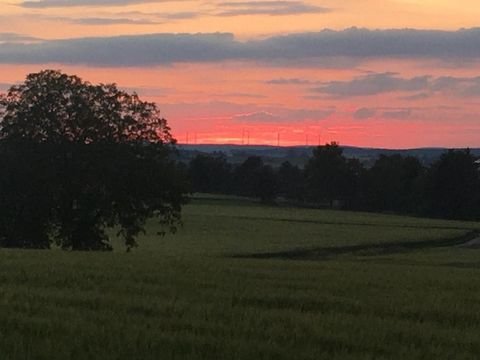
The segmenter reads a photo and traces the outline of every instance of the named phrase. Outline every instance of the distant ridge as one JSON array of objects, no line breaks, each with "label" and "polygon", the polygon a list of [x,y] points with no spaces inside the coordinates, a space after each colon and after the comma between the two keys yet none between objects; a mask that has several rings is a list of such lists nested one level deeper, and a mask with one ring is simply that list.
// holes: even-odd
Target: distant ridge
[{"label": "distant ridge", "polygon": [[[181,160],[187,160],[199,153],[205,153],[209,154],[217,152],[222,153],[233,162],[240,162],[250,156],[261,156],[272,163],[277,164],[287,160],[301,165],[305,163],[311,155],[312,151],[315,146],[287,146],[257,145],[214,144],[178,144],[177,147],[180,153]],[[448,148],[433,147],[406,149],[392,149],[361,147],[346,146],[342,146],[345,156],[351,158],[357,158],[365,164],[371,164],[381,155],[388,155],[399,154],[405,156],[412,156],[416,157],[426,165],[430,164],[441,156]],[[480,156],[480,148],[472,148],[471,151],[475,156]]]},{"label": "distant ridge", "polygon": [[[302,145],[282,146],[258,144],[245,145],[237,144],[190,144],[178,143],[176,147],[182,148],[188,150],[196,150],[212,148],[237,149],[304,149],[302,148],[311,149],[317,147],[317,145]],[[386,148],[365,147],[344,145],[346,146],[339,145],[345,149],[353,149],[364,150],[404,152],[405,151],[438,151],[445,151],[449,149],[465,149],[468,147],[459,147],[455,148],[447,147],[430,147],[408,148],[404,149]],[[468,148],[471,150],[476,151],[480,151],[480,148]]]}]

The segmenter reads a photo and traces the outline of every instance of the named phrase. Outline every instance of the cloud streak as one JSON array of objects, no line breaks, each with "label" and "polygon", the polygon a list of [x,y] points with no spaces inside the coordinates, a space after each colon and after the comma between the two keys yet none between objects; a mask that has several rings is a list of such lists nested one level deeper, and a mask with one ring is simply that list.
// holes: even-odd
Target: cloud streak
[{"label": "cloud streak", "polygon": [[[350,59],[347,64],[378,58],[440,59],[445,61],[480,60],[480,29],[452,31],[394,30],[379,30],[349,29],[342,31],[325,30],[321,32],[276,36],[260,40],[238,41],[232,34],[224,33],[198,34],[164,34],[87,38],[45,41],[37,44],[1,44],[0,49],[0,63],[50,63],[83,64],[98,66],[137,66],[171,64],[181,62],[216,62],[228,60],[256,61],[271,65],[294,63],[298,65],[305,64],[319,66],[324,63],[343,63],[334,59]],[[374,87],[364,90],[373,94],[383,87],[399,86],[408,90],[420,88],[427,80],[423,78],[416,78],[406,82],[385,75],[374,79],[378,84],[379,89]],[[341,83],[331,84],[326,93],[344,93]],[[354,86],[366,86],[363,80]]]},{"label": "cloud streak", "polygon": [[17,5],[24,8],[39,9],[48,8],[71,7],[96,6],[94,7],[111,6],[119,6],[132,5],[146,3],[174,2],[179,2],[183,0],[41,0],[37,1],[23,1]]},{"label": "cloud streak", "polygon": [[274,85],[299,85],[312,84],[312,81],[306,79],[296,78],[276,78],[278,79],[274,79],[266,81],[267,84]]},{"label": "cloud streak", "polygon": [[355,119],[362,120],[368,119],[373,117],[376,115],[377,111],[376,109],[366,108],[359,108],[361,109],[357,109],[353,114],[353,116]]},{"label": "cloud streak", "polygon": [[413,109],[397,109],[395,110],[385,111],[382,113],[382,117],[388,119],[400,120],[407,119],[411,117],[413,113]]},{"label": "cloud streak", "polygon": [[34,37],[26,35],[9,32],[2,32],[4,33],[0,33],[0,44],[5,43],[24,43],[37,42],[41,41],[41,39]]},{"label": "cloud streak", "polygon": [[356,110],[352,115],[353,118],[357,120],[365,120],[377,117],[379,118],[386,119],[401,120],[411,118],[414,112],[414,108],[367,108],[363,107]]},{"label": "cloud streak", "polygon": [[218,4],[221,10],[215,15],[227,17],[230,16],[255,15],[259,15],[282,16],[289,15],[310,14],[327,13],[331,11],[329,8],[308,4],[302,1],[243,1],[241,2],[225,2]]},{"label": "cloud streak", "polygon": [[408,93],[413,92],[414,94],[401,97],[399,99],[412,101],[425,99],[439,93],[456,96],[467,97],[471,97],[480,96],[480,77],[455,77],[447,76],[434,78],[433,76],[426,75],[409,78],[403,78],[393,73],[375,73],[359,77],[346,81],[338,81],[324,82],[320,86],[309,89],[313,92],[323,94],[330,97],[339,98],[370,96],[397,92],[402,93]]},{"label": "cloud streak", "polygon": [[369,74],[365,76],[359,77],[349,81],[334,81],[325,83],[321,86],[313,88],[312,91],[329,95],[335,97],[345,97],[366,96],[377,95],[382,93],[397,92],[407,92],[424,90],[430,87],[430,76],[420,76],[407,79],[401,78],[392,73],[381,73],[379,74]]},{"label": "cloud streak", "polygon": [[133,25],[144,25],[161,24],[163,21],[158,21],[146,19],[121,18],[109,18],[91,17],[86,18],[67,18],[61,19],[73,24],[86,25],[100,26],[113,25],[126,25],[124,24]]},{"label": "cloud streak", "polygon": [[264,110],[234,115],[231,119],[237,122],[248,123],[288,123],[295,122],[314,121],[323,120],[335,113],[335,108],[327,108],[325,109],[278,109],[274,112],[269,110]]},{"label": "cloud streak", "polygon": [[[54,16],[43,14],[30,13],[20,16],[31,21],[40,19],[44,21],[53,21],[80,25],[95,26],[122,25],[155,25],[182,20],[198,18],[201,14],[200,13],[191,11],[175,12],[167,12],[163,13],[157,12],[148,13],[139,11],[126,11],[122,12],[111,13],[103,12],[97,12],[96,16],[75,17],[59,16]],[[34,38],[12,34],[17,37],[9,37],[17,42],[27,41]],[[2,33],[0,33],[0,42],[2,37]],[[5,37],[10,33],[4,33]]]}]

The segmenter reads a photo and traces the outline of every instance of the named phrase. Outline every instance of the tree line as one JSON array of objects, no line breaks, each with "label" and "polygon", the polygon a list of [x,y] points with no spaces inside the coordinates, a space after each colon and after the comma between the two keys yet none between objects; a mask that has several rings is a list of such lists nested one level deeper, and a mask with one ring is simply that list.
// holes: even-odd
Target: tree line
[{"label": "tree line", "polygon": [[342,148],[336,142],[315,148],[304,169],[287,161],[277,168],[265,164],[261,157],[251,156],[242,163],[237,165],[230,164],[225,155],[220,153],[198,155],[186,165],[193,192],[228,194],[258,198],[262,201],[272,203],[282,199],[292,203],[313,206],[333,207],[345,209],[396,213],[454,219],[480,219],[480,169],[475,157],[467,150],[449,150],[430,166],[424,166],[416,157],[396,155],[380,155],[373,165],[367,169],[358,159],[348,159],[343,154]]}]

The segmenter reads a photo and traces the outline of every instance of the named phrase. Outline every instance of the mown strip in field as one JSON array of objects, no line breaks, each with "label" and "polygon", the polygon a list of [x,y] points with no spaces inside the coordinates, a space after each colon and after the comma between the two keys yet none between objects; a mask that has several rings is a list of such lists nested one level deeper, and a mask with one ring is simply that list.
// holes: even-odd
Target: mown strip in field
[{"label": "mown strip in field", "polygon": [[352,255],[369,256],[393,254],[440,247],[447,247],[463,245],[474,239],[478,238],[479,234],[477,231],[468,231],[464,235],[434,240],[416,241],[394,242],[379,244],[366,244],[349,246],[329,247],[323,247],[304,249],[295,249],[277,252],[244,254],[235,255],[232,257],[241,258],[270,259],[313,260],[321,260],[330,259],[336,256],[349,254]]}]

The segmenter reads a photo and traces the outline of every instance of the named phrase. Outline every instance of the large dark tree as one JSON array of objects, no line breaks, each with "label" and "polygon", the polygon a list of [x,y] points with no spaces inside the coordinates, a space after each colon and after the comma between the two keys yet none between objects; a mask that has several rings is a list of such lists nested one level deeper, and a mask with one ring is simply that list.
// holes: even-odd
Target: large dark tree
[{"label": "large dark tree", "polygon": [[208,154],[200,154],[191,160],[188,171],[190,179],[192,183],[192,190],[195,192],[210,193],[228,193],[231,189],[231,166],[223,153],[217,153],[212,155]]},{"label": "large dark tree", "polygon": [[51,231],[50,220],[54,207],[53,197],[55,193],[51,174],[56,172],[51,160],[45,153],[44,147],[37,144],[30,144],[26,147],[24,143],[0,141],[0,247],[49,248],[51,240],[48,235]]},{"label": "large dark tree", "polygon": [[478,219],[480,216],[480,173],[474,157],[469,150],[450,150],[443,154],[439,160],[432,164],[428,172],[426,183],[426,200],[427,204],[426,209],[427,214],[437,216],[455,219]]},{"label": "large dark tree", "polygon": [[274,172],[271,166],[265,165],[261,157],[255,156],[250,156],[243,163],[236,167],[233,174],[234,178],[236,192],[238,195],[254,197],[259,199],[264,202],[272,202],[275,200],[277,193],[277,180]]},{"label": "large dark tree", "polygon": [[283,162],[278,170],[278,183],[279,193],[285,198],[289,200],[294,200],[299,201],[304,200],[304,194],[305,188],[304,175],[302,171],[298,166],[292,164],[288,161]]},{"label": "large dark tree", "polygon": [[57,71],[46,70],[29,76],[23,84],[12,87],[0,100],[0,151],[2,167],[0,171],[0,213],[0,245],[23,247],[49,247],[53,240],[64,249],[85,250],[110,249],[106,228],[117,228],[128,249],[136,245],[135,237],[144,230],[146,219],[155,216],[168,228],[174,229],[180,218],[181,205],[184,201],[185,185],[170,157],[175,142],[166,123],[154,103],[141,101],[138,96],[120,90],[113,84],[94,85]]},{"label": "large dark tree", "polygon": [[307,190],[309,198],[317,202],[327,201],[332,206],[335,199],[346,202],[352,197],[351,191],[356,185],[356,177],[358,170],[358,163],[348,161],[343,155],[343,151],[336,142],[322,146],[318,146],[313,151],[313,157],[310,158],[305,168],[305,173],[307,184]]},{"label": "large dark tree", "polygon": [[365,204],[369,210],[406,212],[407,213],[414,213],[420,210],[421,200],[421,184],[425,170],[417,158],[410,156],[406,157],[396,154],[391,156],[381,155],[377,160],[371,169],[369,169],[366,175],[364,184],[365,196]]}]

